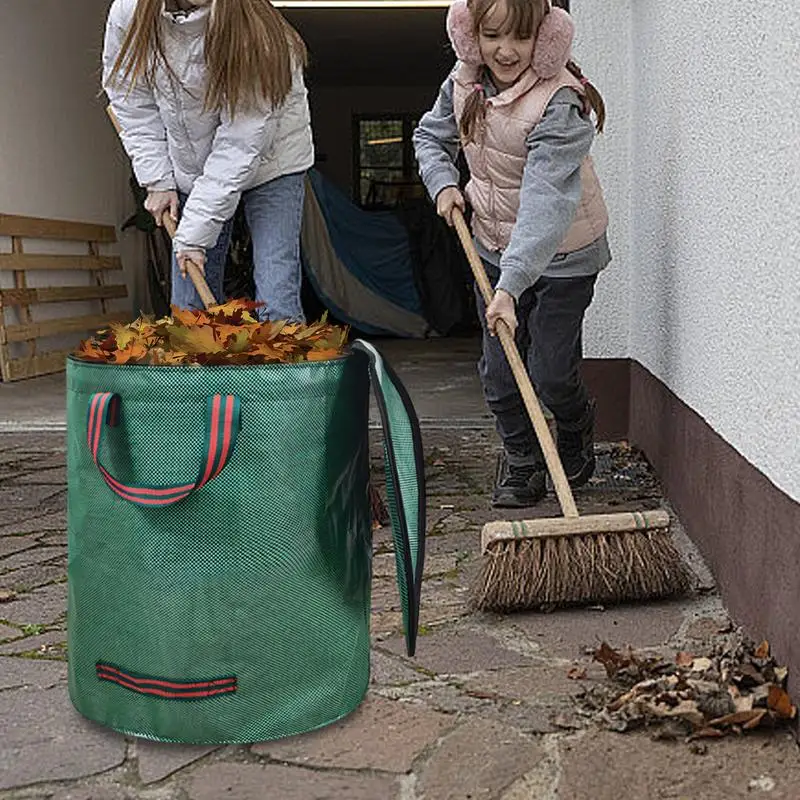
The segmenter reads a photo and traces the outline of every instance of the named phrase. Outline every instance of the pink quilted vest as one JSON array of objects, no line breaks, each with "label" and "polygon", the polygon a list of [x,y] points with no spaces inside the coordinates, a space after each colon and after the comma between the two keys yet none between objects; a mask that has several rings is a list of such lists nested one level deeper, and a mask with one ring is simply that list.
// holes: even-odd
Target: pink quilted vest
[{"label": "pink quilted vest", "polygon": [[[466,195],[473,209],[472,225],[474,233],[483,245],[491,250],[504,250],[508,245],[519,207],[521,182],[528,154],[525,138],[541,119],[550,100],[559,89],[569,86],[584,97],[583,86],[565,67],[552,79],[541,79],[529,68],[513,86],[486,100],[485,129],[479,141],[463,145],[471,176],[466,188]],[[608,225],[608,215],[599,181],[596,175],[591,157],[587,156],[581,166],[582,196],[572,224],[557,253],[569,253],[587,246],[602,235]],[[456,121],[460,123],[466,100],[477,80],[478,68],[462,63],[455,74],[453,99]]]}]

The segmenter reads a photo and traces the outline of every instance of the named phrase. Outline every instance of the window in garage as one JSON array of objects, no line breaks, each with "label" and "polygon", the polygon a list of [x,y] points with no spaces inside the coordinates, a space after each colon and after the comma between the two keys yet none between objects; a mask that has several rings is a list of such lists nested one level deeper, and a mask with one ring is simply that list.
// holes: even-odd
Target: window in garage
[{"label": "window in garage", "polygon": [[355,115],[354,120],[354,175],[355,179],[354,196],[356,203],[364,208],[392,208],[403,200],[422,196],[424,191],[417,174],[411,139],[418,115],[404,114],[388,115]]}]

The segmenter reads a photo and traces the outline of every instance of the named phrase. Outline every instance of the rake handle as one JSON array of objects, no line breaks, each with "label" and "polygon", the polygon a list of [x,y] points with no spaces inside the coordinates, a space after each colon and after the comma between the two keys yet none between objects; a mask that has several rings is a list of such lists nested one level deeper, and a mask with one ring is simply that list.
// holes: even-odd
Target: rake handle
[{"label": "rake handle", "polygon": [[[205,279],[203,271],[190,258],[187,262],[187,272],[193,283],[206,309],[210,307],[218,304]],[[176,224],[168,211],[164,211],[162,218],[162,223],[169,235],[171,239],[174,238],[176,230]]]},{"label": "rake handle", "polygon": [[[578,518],[579,514],[566,476],[549,428],[509,327],[501,320],[497,327],[497,332],[543,453],[564,518]],[[480,257],[474,245],[471,234],[460,210],[456,206],[452,213],[454,224],[474,276],[487,307],[491,303],[494,293]]]}]

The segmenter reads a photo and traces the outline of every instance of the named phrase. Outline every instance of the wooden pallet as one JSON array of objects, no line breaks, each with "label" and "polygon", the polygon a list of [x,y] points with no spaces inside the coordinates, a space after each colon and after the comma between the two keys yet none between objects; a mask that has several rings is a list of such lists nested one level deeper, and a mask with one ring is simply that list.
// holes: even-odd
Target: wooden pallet
[{"label": "wooden pallet", "polygon": [[[57,372],[65,369],[65,359],[72,349],[41,351],[36,340],[45,337],[94,332],[121,316],[109,314],[108,301],[128,296],[125,284],[106,284],[106,271],[122,269],[120,257],[100,255],[101,245],[116,243],[115,227],[110,226],[0,214],[0,237],[11,237],[11,253],[0,254],[0,274],[12,272],[14,287],[6,288],[0,283],[0,380],[7,382]],[[30,287],[26,275],[34,271],[57,271],[64,273],[89,274],[91,280],[85,285]],[[70,316],[36,321],[33,309],[42,304],[72,303],[97,304],[99,313]],[[32,252],[23,244],[26,239],[86,243],[86,255],[55,255]]]}]

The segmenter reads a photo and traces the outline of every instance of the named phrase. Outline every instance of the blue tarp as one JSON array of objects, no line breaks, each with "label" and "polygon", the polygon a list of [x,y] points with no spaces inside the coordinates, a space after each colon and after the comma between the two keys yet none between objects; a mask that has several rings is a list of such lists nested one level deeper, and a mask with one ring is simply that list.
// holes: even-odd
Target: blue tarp
[{"label": "blue tarp", "polygon": [[[309,178],[322,213],[332,246],[337,256],[354,278],[366,287],[394,305],[421,316],[423,311],[415,281],[408,232],[393,212],[365,211],[357,206],[331,182],[315,170],[310,170]],[[342,309],[352,318],[358,319],[358,309]]]}]

